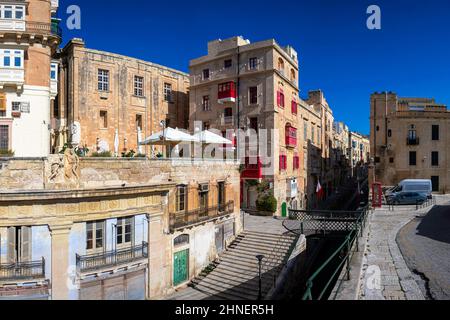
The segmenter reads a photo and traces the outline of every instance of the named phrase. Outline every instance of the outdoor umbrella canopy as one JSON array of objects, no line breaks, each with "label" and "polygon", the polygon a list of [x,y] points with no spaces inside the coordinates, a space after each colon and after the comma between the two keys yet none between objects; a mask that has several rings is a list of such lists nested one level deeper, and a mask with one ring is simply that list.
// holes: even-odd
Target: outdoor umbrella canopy
[{"label": "outdoor umbrella canopy", "polygon": [[198,138],[191,135],[183,132],[177,129],[169,128],[164,129],[164,130],[154,134],[144,140],[144,141],[140,142],[140,145],[157,145],[176,144],[182,142],[199,142]]},{"label": "outdoor umbrella canopy", "polygon": [[205,144],[222,144],[231,145],[234,143],[233,142],[219,135],[207,130],[203,131],[195,134],[196,135],[193,136],[197,138],[199,142],[201,142]]}]

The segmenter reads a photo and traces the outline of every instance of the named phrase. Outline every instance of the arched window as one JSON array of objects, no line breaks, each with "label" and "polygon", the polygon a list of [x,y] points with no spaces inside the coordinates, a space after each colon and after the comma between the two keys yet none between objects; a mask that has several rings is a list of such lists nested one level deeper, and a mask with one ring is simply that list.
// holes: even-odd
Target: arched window
[{"label": "arched window", "polygon": [[290,78],[291,81],[295,81],[296,79],[296,74],[294,69],[291,69]]},{"label": "arched window", "polygon": [[189,244],[189,235],[187,234],[183,234],[177,237],[173,240],[174,246],[174,247],[178,247]]},{"label": "arched window", "polygon": [[278,70],[282,72],[284,71],[284,62],[282,58],[279,58],[278,61]]}]

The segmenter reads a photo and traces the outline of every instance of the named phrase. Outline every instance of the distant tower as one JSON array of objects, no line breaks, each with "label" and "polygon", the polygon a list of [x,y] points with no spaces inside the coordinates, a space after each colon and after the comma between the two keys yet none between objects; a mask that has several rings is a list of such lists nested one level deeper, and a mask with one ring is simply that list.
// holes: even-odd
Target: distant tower
[{"label": "distant tower", "polygon": [[52,60],[61,41],[61,31],[58,20],[55,16],[59,4],[59,0],[8,0],[1,3],[0,10],[0,137],[0,148],[14,151],[16,157],[41,157],[46,156],[50,153],[51,107],[57,94],[58,64]]}]

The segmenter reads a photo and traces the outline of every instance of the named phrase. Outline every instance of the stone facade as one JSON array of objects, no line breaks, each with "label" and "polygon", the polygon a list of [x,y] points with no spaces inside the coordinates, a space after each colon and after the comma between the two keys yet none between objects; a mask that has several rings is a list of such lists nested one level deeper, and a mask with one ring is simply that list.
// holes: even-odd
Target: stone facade
[{"label": "stone facade", "polygon": [[[118,154],[132,150],[150,155],[152,149],[148,147],[138,147],[138,139],[144,139],[154,133],[162,130],[161,121],[165,121],[167,126],[174,128],[188,128],[188,92],[189,78],[185,73],[149,62],[116,54],[86,48],[82,39],[73,39],[63,49],[60,57],[61,63],[60,81],[67,84],[60,88],[58,100],[59,105],[53,114],[56,135],[53,140],[53,152],[59,152],[65,143],[69,142],[82,147],[86,146],[91,152],[110,151],[114,153],[116,135],[118,140]],[[79,132],[75,135],[71,128],[75,124]]]},{"label": "stone facade", "polygon": [[[0,256],[2,262],[13,263],[18,256],[17,246],[25,247],[24,238],[21,244],[11,245],[10,232],[23,232],[26,228],[31,230],[31,248],[20,252],[28,252],[30,261],[20,261],[39,265],[42,257],[45,261],[45,272],[30,279],[17,279],[0,269],[0,298],[11,296],[45,297],[53,299],[152,299],[161,297],[172,292],[173,288],[181,286],[201,272],[233,238],[241,229],[239,210],[239,177],[238,166],[234,161],[226,162],[199,160],[195,163],[180,160],[112,159],[81,158],[76,162],[65,161],[55,179],[49,179],[56,174],[51,169],[53,164],[60,161],[59,156],[37,159],[13,159],[2,162],[0,172]],[[117,254],[117,227],[120,219],[132,219],[132,241],[118,252],[144,250],[148,253],[131,261],[113,264],[101,263],[92,269],[92,263]],[[103,224],[100,250],[93,252],[89,250],[88,231],[92,224]],[[187,252],[186,276],[180,283],[178,274],[180,265],[175,263],[178,252]],[[200,199],[200,184],[209,186],[203,199],[208,199],[205,209]],[[179,186],[186,187],[186,194],[183,198],[184,207],[180,209]],[[80,173],[67,179],[66,168]],[[217,230],[230,230],[217,239]]]},{"label": "stone facade", "polygon": [[371,134],[370,139],[375,168],[369,175],[370,180],[380,182],[386,186],[392,186],[404,179],[432,179],[434,192],[446,193],[449,189],[449,165],[447,159],[449,152],[448,133],[450,114],[445,106],[438,103],[433,99],[423,98],[402,98],[393,93],[374,93],[371,97]]}]

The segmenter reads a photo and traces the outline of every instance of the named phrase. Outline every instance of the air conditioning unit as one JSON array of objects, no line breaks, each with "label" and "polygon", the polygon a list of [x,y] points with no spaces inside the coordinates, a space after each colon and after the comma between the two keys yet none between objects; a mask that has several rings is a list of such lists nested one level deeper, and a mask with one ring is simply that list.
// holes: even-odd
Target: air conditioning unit
[{"label": "air conditioning unit", "polygon": [[201,192],[209,192],[209,184],[201,184],[199,189],[200,189]]}]

